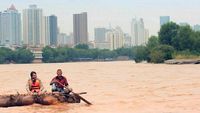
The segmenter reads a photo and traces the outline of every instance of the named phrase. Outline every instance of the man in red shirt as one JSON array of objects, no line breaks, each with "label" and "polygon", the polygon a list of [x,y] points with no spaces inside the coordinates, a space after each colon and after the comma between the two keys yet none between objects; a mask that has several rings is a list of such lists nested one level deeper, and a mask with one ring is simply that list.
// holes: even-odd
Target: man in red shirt
[{"label": "man in red shirt", "polygon": [[69,85],[66,78],[62,75],[62,70],[60,69],[57,70],[57,75],[51,80],[50,85],[52,85],[52,92],[58,91],[59,92],[65,93],[69,93],[73,90],[69,88],[68,89],[68,85]]}]

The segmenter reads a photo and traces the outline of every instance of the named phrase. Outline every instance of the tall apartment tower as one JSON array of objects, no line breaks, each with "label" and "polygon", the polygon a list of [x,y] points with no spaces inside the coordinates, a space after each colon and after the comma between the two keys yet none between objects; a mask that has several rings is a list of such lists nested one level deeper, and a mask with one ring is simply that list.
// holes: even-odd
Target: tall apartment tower
[{"label": "tall apartment tower", "polygon": [[36,7],[38,6],[34,5],[30,5],[28,9],[24,9],[23,12],[23,37],[24,41],[23,39],[25,45],[30,46],[36,47],[40,47],[44,46],[45,42],[45,38],[43,36],[44,29],[43,24],[43,13],[42,9]]},{"label": "tall apartment tower", "polygon": [[131,46],[136,46],[145,45],[146,43],[146,35],[148,35],[144,32],[146,31],[143,20],[141,17],[138,21],[135,17],[133,20],[132,18],[131,29]]},{"label": "tall apartment tower", "polygon": [[110,50],[114,50],[118,48],[120,48],[124,46],[124,34],[120,27],[115,27],[117,28],[113,29],[112,30],[107,32],[106,35],[106,39],[109,43],[110,47],[109,48]]},{"label": "tall apartment tower", "polygon": [[73,17],[73,29],[74,39],[74,43],[75,45],[80,44],[87,44],[88,42],[88,31],[87,18],[87,14],[88,13],[84,12],[79,14],[74,14]]},{"label": "tall apartment tower", "polygon": [[57,34],[58,36],[57,32],[58,34],[57,28],[58,30],[57,21],[57,17],[58,16],[53,15],[49,16],[50,32],[50,45],[52,46],[56,46],[57,44]]},{"label": "tall apartment tower", "polygon": [[160,26],[161,26],[169,22],[170,22],[170,16],[160,16]]},{"label": "tall apartment tower", "polygon": [[21,38],[21,14],[19,13],[18,12],[14,5],[11,5],[11,7],[4,11],[5,12],[0,13],[0,43],[1,45],[16,46],[20,46],[21,44],[22,39]]},{"label": "tall apartment tower", "polygon": [[95,42],[105,42],[106,32],[107,31],[106,28],[95,28],[94,32],[95,36]]}]

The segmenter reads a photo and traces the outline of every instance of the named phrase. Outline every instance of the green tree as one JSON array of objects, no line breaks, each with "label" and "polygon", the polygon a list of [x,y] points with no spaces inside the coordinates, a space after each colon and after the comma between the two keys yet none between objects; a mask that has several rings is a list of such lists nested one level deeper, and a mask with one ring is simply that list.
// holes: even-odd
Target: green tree
[{"label": "green tree", "polygon": [[11,49],[3,47],[1,47],[0,50],[0,64],[6,63],[10,63],[12,61],[13,57],[13,51]]},{"label": "green tree", "polygon": [[151,50],[150,57],[150,62],[155,63],[163,63],[165,59],[164,58],[164,53],[160,51],[153,50],[152,52]]},{"label": "green tree", "polygon": [[159,40],[161,44],[172,45],[172,41],[174,37],[175,38],[177,34],[179,27],[176,23],[171,22],[163,25],[162,25],[160,30],[158,34],[159,36]]},{"label": "green tree", "polygon": [[89,46],[86,44],[79,44],[74,47],[77,49],[89,49]]},{"label": "green tree", "polygon": [[99,49],[91,49],[90,52],[92,58],[94,59],[98,59],[100,51]]},{"label": "green tree", "polygon": [[55,56],[56,52],[55,49],[48,46],[47,46],[43,48],[42,51],[42,58],[43,56],[42,61],[46,63],[55,62]]},{"label": "green tree", "polygon": [[69,61],[72,61],[76,58],[78,58],[78,54],[77,49],[71,48],[69,48],[67,52],[68,53],[68,57]]},{"label": "green tree", "polygon": [[134,46],[136,47],[132,48],[133,60],[134,58],[135,62],[139,62],[147,60],[148,56],[148,51],[146,46]]},{"label": "green tree", "polygon": [[151,51],[150,54],[150,61],[154,63],[163,63],[165,60],[172,59],[173,54],[174,52],[174,48],[172,46],[166,45],[160,45],[158,46]]},{"label": "green tree", "polygon": [[200,55],[200,32],[196,32],[193,34],[195,34],[194,38],[195,37],[194,41],[193,50],[199,53]]},{"label": "green tree", "polygon": [[149,51],[150,50],[151,50],[159,45],[159,40],[157,36],[151,36],[148,41],[147,45],[146,45]]},{"label": "green tree", "polygon": [[115,52],[119,55],[117,56],[129,56],[130,58],[131,50],[130,48],[119,48],[113,51],[117,51]]},{"label": "green tree", "polygon": [[195,41],[195,37],[194,33],[195,34],[191,28],[189,27],[191,26],[180,26],[178,30],[177,35],[173,38],[172,42],[172,46],[177,50],[179,51],[186,50],[186,49],[193,50],[193,48]]},{"label": "green tree", "polygon": [[55,49],[55,53],[54,54],[55,60],[53,61],[58,62],[64,62],[69,61],[68,52],[68,48],[66,47],[59,47]]},{"label": "green tree", "polygon": [[100,50],[99,55],[99,59],[101,59],[112,58],[112,59],[117,57],[117,53],[115,51],[111,51],[106,49],[102,50]]},{"label": "green tree", "polygon": [[32,52],[29,50],[25,48],[17,48],[19,49],[15,50],[14,54],[14,58],[13,61],[17,63],[30,63],[34,60],[34,56]]}]

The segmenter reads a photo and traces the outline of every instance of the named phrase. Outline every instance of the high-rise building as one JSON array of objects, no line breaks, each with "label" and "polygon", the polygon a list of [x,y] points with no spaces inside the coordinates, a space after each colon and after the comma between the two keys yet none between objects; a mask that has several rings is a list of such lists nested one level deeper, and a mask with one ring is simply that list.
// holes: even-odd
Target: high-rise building
[{"label": "high-rise building", "polygon": [[169,22],[170,22],[170,16],[160,16],[160,26],[161,26]]},{"label": "high-rise building", "polygon": [[110,42],[99,42],[94,44],[94,48],[103,49],[110,49]]},{"label": "high-rise building", "polygon": [[49,16],[50,32],[50,45],[52,46],[56,46],[57,44],[57,32],[58,34],[57,28],[58,30],[57,21],[57,16],[53,15]]},{"label": "high-rise building", "polygon": [[69,36],[71,40],[71,43],[70,41],[71,44],[71,48],[74,44],[74,38],[73,33],[70,33]]},{"label": "high-rise building", "polygon": [[12,6],[3,12],[1,13],[0,14],[0,43],[1,45],[16,46],[20,46],[21,44],[21,14],[19,13],[18,12],[14,5],[10,5]]},{"label": "high-rise building", "polygon": [[30,46],[37,47],[41,47],[45,45],[45,38],[43,37],[44,29],[43,24],[44,26],[43,21],[44,23],[43,18],[44,20],[43,16],[43,12],[42,9],[36,7],[38,6],[35,5],[30,5],[28,9],[24,9],[23,12],[23,37],[24,41],[23,39],[25,45]]},{"label": "high-rise building", "polygon": [[[108,35],[107,32],[112,32],[112,30],[110,29],[102,28],[95,28],[94,32],[95,34],[95,38],[94,47],[100,49],[110,49],[110,43],[108,39],[107,40]],[[110,27],[111,28],[111,24]]]},{"label": "high-rise building", "polygon": [[137,45],[144,45],[145,43],[145,30],[144,23],[142,18],[140,18],[138,22],[138,41]]},{"label": "high-rise building", "polygon": [[58,38],[57,43],[58,46],[63,46],[67,45],[67,38],[68,38],[66,34],[64,33],[59,33],[58,36],[57,40]]},{"label": "high-rise building", "polygon": [[138,20],[135,18],[133,20],[132,18],[131,29],[131,46],[135,46],[144,45],[146,43],[145,36],[145,30],[144,23],[142,18]]},{"label": "high-rise building", "polygon": [[124,46],[124,34],[120,27],[116,27],[116,28],[106,33],[106,38],[108,41],[110,45],[110,50],[114,50],[118,48],[120,48]]},{"label": "high-rise building", "polygon": [[178,24],[181,26],[190,26],[190,24],[186,22],[182,22]]},{"label": "high-rise building", "polygon": [[132,18],[131,27],[131,46],[136,46],[138,43],[138,23],[136,18],[134,18],[133,20]]},{"label": "high-rise building", "polygon": [[105,42],[106,28],[95,28],[94,32],[95,34],[95,43],[101,42]]},{"label": "high-rise building", "polygon": [[200,25],[196,24],[195,26],[194,24],[193,30],[196,31],[200,31]]},{"label": "high-rise building", "polygon": [[45,42],[44,40],[44,46],[49,46],[50,44],[50,25],[49,16],[45,16],[44,18],[43,27],[44,31],[43,36],[45,39],[44,38]]},{"label": "high-rise building", "polygon": [[45,46],[48,45],[53,46],[57,46],[57,40],[58,40],[57,38],[59,33],[57,24],[57,17],[54,15],[50,15],[52,16],[45,16],[44,19],[44,26],[43,24],[44,28],[42,28],[46,31],[44,32],[45,42]]},{"label": "high-rise building", "polygon": [[125,34],[124,35],[124,47],[128,48],[131,47],[131,36],[127,33]]},{"label": "high-rise building", "polygon": [[147,44],[149,39],[149,30],[147,29],[145,29],[145,44]]},{"label": "high-rise building", "polygon": [[1,31],[2,29],[1,26],[2,28],[1,23],[2,23],[1,20],[2,22],[1,17],[2,13],[0,11],[0,45],[2,45],[3,40],[2,35],[2,31]]},{"label": "high-rise building", "polygon": [[66,46],[71,47],[72,45],[72,38],[74,38],[70,35],[66,35],[65,33],[59,33],[58,36],[57,40],[58,38],[57,43],[57,45],[60,46]]},{"label": "high-rise building", "polygon": [[87,44],[88,42],[88,31],[87,18],[87,14],[88,13],[84,12],[79,14],[74,14],[73,17],[73,29],[74,43],[75,45],[80,44]]}]

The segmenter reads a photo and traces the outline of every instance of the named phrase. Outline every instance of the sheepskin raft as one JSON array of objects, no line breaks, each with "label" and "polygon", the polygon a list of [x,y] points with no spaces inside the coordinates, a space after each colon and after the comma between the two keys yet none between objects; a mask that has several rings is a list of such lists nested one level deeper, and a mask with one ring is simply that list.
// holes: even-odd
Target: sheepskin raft
[{"label": "sheepskin raft", "polygon": [[35,103],[41,104],[44,105],[52,105],[57,103],[61,103],[65,102],[70,103],[80,103],[80,99],[78,95],[74,94],[70,94],[56,93],[44,93],[46,94],[34,95],[23,94],[7,95],[0,95],[0,107],[5,107],[20,106],[31,105]]}]

